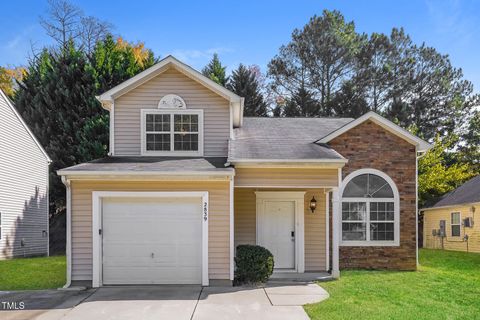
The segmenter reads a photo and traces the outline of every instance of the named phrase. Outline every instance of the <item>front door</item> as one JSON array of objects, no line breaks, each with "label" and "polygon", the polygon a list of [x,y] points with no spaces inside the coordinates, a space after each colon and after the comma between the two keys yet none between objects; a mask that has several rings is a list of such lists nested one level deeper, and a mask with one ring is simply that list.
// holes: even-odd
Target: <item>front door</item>
[{"label": "front door", "polygon": [[275,269],[295,269],[295,201],[267,200],[264,204],[259,233],[259,244],[269,250],[274,255],[274,263]]}]

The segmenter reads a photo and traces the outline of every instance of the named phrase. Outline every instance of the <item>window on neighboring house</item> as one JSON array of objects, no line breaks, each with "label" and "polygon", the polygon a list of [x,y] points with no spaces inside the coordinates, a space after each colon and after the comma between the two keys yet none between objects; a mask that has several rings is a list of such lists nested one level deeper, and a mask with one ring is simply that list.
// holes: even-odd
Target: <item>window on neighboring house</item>
[{"label": "window on neighboring house", "polygon": [[143,131],[142,154],[147,155],[203,155],[203,114],[201,110],[183,110],[179,111],[153,110],[142,110],[142,123]]},{"label": "window on neighboring house", "polygon": [[399,202],[397,190],[392,180],[384,174],[376,170],[370,170],[364,169],[353,173],[345,179],[346,186],[343,188],[342,201],[342,215],[341,219],[342,223],[342,245],[399,245]]},{"label": "window on neighboring house", "polygon": [[451,215],[451,236],[454,237],[459,237],[461,234],[461,217],[460,212],[452,212]]}]

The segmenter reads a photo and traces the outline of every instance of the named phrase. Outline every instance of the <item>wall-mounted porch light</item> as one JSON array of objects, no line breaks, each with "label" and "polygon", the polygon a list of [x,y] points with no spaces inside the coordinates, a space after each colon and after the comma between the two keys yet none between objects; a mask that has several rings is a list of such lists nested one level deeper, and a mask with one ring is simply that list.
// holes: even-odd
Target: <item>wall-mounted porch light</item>
[{"label": "wall-mounted porch light", "polygon": [[317,202],[314,196],[313,196],[311,200],[310,201],[310,206],[309,206],[312,213],[314,213],[314,212],[316,209]]}]

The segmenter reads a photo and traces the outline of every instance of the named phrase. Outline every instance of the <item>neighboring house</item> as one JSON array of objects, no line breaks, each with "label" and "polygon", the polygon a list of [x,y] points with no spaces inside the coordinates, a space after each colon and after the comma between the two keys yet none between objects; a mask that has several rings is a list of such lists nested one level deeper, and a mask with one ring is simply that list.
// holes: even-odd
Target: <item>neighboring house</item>
[{"label": "neighboring house", "polygon": [[358,119],[340,118],[243,118],[243,99],[169,55],[157,64],[98,97],[105,109],[110,111],[110,156],[58,171],[67,187],[67,284],[83,281],[96,287],[109,284],[194,283],[205,285],[232,282],[234,275],[235,247],[240,244],[256,244],[266,247],[273,253],[276,271],[296,272],[329,271],[338,278],[340,268],[370,268],[412,270],[416,269],[416,169],[417,153],[425,152],[431,145],[371,111]]},{"label": "neighboring house", "polygon": [[48,197],[49,169],[50,159],[4,93],[0,89],[0,259],[18,257],[48,255],[49,245],[49,212]]},{"label": "neighboring house", "polygon": [[480,175],[471,179],[456,189],[448,193],[432,206],[421,210],[424,214],[423,223],[423,238],[424,248],[439,249],[473,252],[480,252],[480,211]]}]

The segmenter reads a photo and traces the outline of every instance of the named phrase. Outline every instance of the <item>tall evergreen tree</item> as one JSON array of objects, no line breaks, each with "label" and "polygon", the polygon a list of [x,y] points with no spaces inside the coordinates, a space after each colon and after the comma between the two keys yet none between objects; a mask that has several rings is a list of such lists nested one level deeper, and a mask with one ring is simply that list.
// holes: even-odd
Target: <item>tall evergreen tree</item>
[{"label": "tall evergreen tree", "polygon": [[342,87],[340,91],[336,93],[332,100],[330,101],[331,107],[336,116],[345,117],[357,118],[371,110],[365,98],[363,88],[358,88],[353,81],[347,81],[342,84]]},{"label": "tall evergreen tree", "polygon": [[214,53],[212,60],[202,69],[202,74],[209,78],[215,82],[225,87],[228,81],[228,77],[226,75],[226,67],[223,66],[220,61],[217,53]]},{"label": "tall evergreen tree", "polygon": [[292,117],[313,117],[318,116],[320,107],[320,103],[314,98],[312,93],[302,85],[291,97],[287,98],[282,114],[283,116]]},{"label": "tall evergreen tree", "polygon": [[244,116],[254,116],[263,117],[268,116],[267,104],[265,103],[263,95],[260,90],[259,84],[255,73],[244,65],[240,64],[238,68],[232,72],[232,75],[227,85],[227,88],[240,96],[245,98],[244,105]]},{"label": "tall evergreen tree", "polygon": [[470,163],[473,167],[473,169],[476,174],[480,174],[480,110],[476,110],[470,118],[467,126],[461,136],[462,143],[460,144],[458,149],[460,158],[463,163]]},{"label": "tall evergreen tree", "polygon": [[126,41],[121,38],[115,40],[112,35],[108,35],[105,40],[97,42],[94,50],[91,56],[90,62],[94,71],[97,84],[97,93],[102,93],[123,82],[144,70],[150,67],[157,62],[152,51],[145,48],[143,43],[133,44]]},{"label": "tall evergreen tree", "polygon": [[86,120],[96,115],[100,109],[99,103],[95,98],[95,80],[93,72],[84,53],[77,50],[71,42],[65,49],[54,53],[44,50],[39,57],[31,62],[28,72],[15,95],[15,102],[17,108],[53,161],[50,167],[50,189],[51,209],[53,214],[64,209],[65,202],[64,187],[55,171],[75,164],[81,161],[78,151],[78,147],[80,143],[79,131],[85,124]]}]

